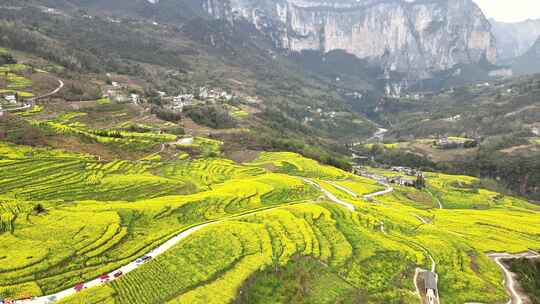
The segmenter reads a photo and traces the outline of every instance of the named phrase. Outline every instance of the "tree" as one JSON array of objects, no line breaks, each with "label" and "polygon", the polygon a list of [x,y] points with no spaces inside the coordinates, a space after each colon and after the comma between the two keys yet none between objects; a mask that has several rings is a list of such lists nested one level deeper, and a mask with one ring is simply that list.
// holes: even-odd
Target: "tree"
[{"label": "tree", "polygon": [[415,182],[415,186],[417,189],[421,189],[425,188],[426,184],[425,178],[423,174],[418,174]]},{"label": "tree", "polygon": [[35,208],[33,209],[36,214],[42,214],[46,212],[47,211],[42,204],[39,203],[33,207]]}]

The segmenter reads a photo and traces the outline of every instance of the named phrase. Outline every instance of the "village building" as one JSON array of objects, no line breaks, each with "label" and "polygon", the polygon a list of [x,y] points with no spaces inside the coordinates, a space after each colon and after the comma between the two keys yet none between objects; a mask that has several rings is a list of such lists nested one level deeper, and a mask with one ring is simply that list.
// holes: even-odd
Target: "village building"
[{"label": "village building", "polygon": [[173,98],[169,106],[169,109],[175,112],[183,112],[185,106],[190,106],[194,104],[194,96],[191,94],[181,94]]},{"label": "village building", "polygon": [[131,102],[136,104],[139,103],[140,99],[140,96],[137,94],[130,94]]},{"label": "village building", "polygon": [[207,99],[209,95],[208,93],[208,89],[206,87],[203,87],[199,88],[199,99],[204,100],[206,100]]},{"label": "village building", "polygon": [[17,99],[16,95],[15,95],[9,94],[11,95],[5,95],[4,98],[6,101],[12,104],[16,104],[17,103]]},{"label": "village building", "polygon": [[199,99],[205,101],[210,101],[214,102],[218,100],[230,101],[233,97],[233,95],[220,88],[210,89],[206,87],[202,87],[200,88],[199,89]]},{"label": "village building", "polygon": [[416,185],[416,180],[402,177],[403,176],[393,176],[395,177],[390,177],[388,178],[388,182],[392,184],[395,184],[408,187],[415,187]]},{"label": "village building", "polygon": [[462,116],[460,114],[447,118],[443,119],[444,121],[451,122],[455,122],[461,120]]},{"label": "village building", "polygon": [[407,167],[395,166],[391,168],[392,171],[404,174],[410,176],[416,176],[423,173],[421,171]]},{"label": "village building", "polygon": [[118,103],[125,103],[130,101],[131,99],[124,95],[120,94],[111,94],[113,95],[109,98],[112,100]]},{"label": "village building", "polygon": [[437,303],[437,293],[438,295],[437,286],[437,278],[435,273],[430,271],[427,271],[423,273],[424,283],[424,290],[426,297],[427,303]]},{"label": "village building", "polygon": [[447,137],[443,137],[435,141],[434,145],[439,148],[442,149],[451,149],[472,148],[478,146],[478,140],[468,139],[462,139],[464,140],[456,139],[451,139]]},{"label": "village building", "polygon": [[359,92],[355,92],[357,91],[350,93],[346,93],[345,95],[350,97],[354,99],[358,99],[359,100],[363,98],[363,94]]}]

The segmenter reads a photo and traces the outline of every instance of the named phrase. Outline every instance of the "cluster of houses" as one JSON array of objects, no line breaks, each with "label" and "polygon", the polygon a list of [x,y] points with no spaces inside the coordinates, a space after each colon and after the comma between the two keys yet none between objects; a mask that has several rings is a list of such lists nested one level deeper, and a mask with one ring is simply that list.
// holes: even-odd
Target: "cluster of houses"
[{"label": "cluster of houses", "polygon": [[460,120],[461,120],[462,117],[461,114],[460,114],[447,118],[443,119],[443,121],[452,122],[456,122]]},{"label": "cluster of houses", "polygon": [[314,122],[313,114],[322,118],[331,119],[333,119],[337,117],[338,113],[335,111],[326,111],[321,108],[317,108],[315,109],[310,106],[307,106],[307,112],[311,114],[311,116],[308,116],[304,117],[304,123]]},{"label": "cluster of houses", "polygon": [[387,182],[391,184],[395,184],[403,186],[412,187],[418,187],[418,180],[424,180],[424,175],[422,171],[415,169],[407,167],[400,167],[396,166],[391,168],[392,172],[393,171],[404,175],[408,177],[400,176],[396,176],[388,177]]},{"label": "cluster of houses", "polygon": [[206,87],[200,87],[199,90],[198,98],[202,101],[219,101],[217,100],[230,101],[233,97],[233,95],[222,89],[218,88],[213,89],[209,89]]},{"label": "cluster of houses", "polygon": [[10,104],[16,104],[18,101],[17,95],[15,94],[5,94],[0,96],[2,99],[0,100]]},{"label": "cluster of houses", "polygon": [[409,176],[418,176],[419,174],[423,174],[423,172],[419,170],[407,167],[397,166],[393,166],[395,167],[391,167],[391,171],[403,174]]},{"label": "cluster of houses", "polygon": [[184,107],[193,105],[194,103],[194,95],[192,94],[181,94],[179,95],[171,98],[168,107],[169,109],[175,112],[183,112],[184,108]]},{"label": "cluster of houses", "polygon": [[[112,101],[119,103],[134,103],[136,104],[141,102],[141,98],[139,94],[132,93],[128,95],[127,90],[129,89],[127,85],[123,85],[116,81],[112,81],[110,86],[106,89],[106,96]],[[109,74],[106,76],[110,76]]]},{"label": "cluster of houses", "polygon": [[182,112],[186,106],[191,106],[195,104],[195,100],[212,103],[229,101],[233,99],[233,94],[219,88],[210,89],[206,87],[199,87],[197,95],[191,94],[180,94],[176,96],[171,97],[167,97],[165,92],[159,92],[159,93],[163,101],[169,102],[167,108],[175,112]]},{"label": "cluster of houses", "polygon": [[[129,103],[138,104],[142,102],[143,100],[140,94],[134,93],[128,93],[129,89],[128,85],[123,85],[116,81],[111,81],[110,85],[106,90],[106,96],[112,101],[119,103]],[[106,75],[110,78],[110,73]]]},{"label": "cluster of houses", "polygon": [[386,179],[389,184],[394,184],[409,187],[415,187],[416,185],[416,179],[413,179],[400,176],[393,176]]},{"label": "cluster of houses", "polygon": [[353,99],[360,100],[362,99],[364,95],[360,92],[354,91],[356,92],[346,93],[345,96],[347,96]]},{"label": "cluster of houses", "polygon": [[452,139],[447,137],[444,137],[440,138],[434,142],[434,146],[441,149],[451,149],[472,148],[477,147],[479,141],[474,139]]},{"label": "cluster of houses", "polygon": [[383,184],[392,184],[409,187],[419,187],[424,185],[419,185],[419,181],[424,184],[425,179],[424,174],[422,171],[406,167],[392,167],[391,170],[398,173],[405,175],[405,176],[400,175],[398,176],[391,176],[389,177],[375,174],[365,170],[362,166],[353,166],[353,174],[361,176],[375,180]]}]

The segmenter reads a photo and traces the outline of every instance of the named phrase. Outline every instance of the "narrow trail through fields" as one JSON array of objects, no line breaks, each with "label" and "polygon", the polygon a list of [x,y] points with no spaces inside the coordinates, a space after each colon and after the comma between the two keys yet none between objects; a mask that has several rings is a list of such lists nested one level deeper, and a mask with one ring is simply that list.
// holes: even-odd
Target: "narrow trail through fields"
[{"label": "narrow trail through fields", "polygon": [[[229,220],[233,220],[252,215],[271,211],[288,205],[282,205],[261,209],[255,210],[238,215],[231,216],[223,219],[199,224],[189,228],[174,236],[145,255],[154,258],[164,253],[183,240],[196,232],[211,225],[215,225]],[[78,292],[73,288],[69,288],[62,291],[52,294],[25,300],[18,300],[14,302],[17,304],[48,304],[56,302],[56,301],[76,294]],[[137,263],[137,259],[119,268],[107,273],[110,279],[102,281],[99,277],[84,283],[84,288],[90,288],[99,286],[116,279],[115,274],[120,273],[124,275],[138,268],[142,263]],[[307,183],[317,188],[331,201],[346,208],[351,211],[355,210],[355,206],[339,199],[316,182],[308,179],[302,179]],[[302,203],[291,203],[289,205],[304,204]]]},{"label": "narrow trail through fields", "polygon": [[433,197],[438,204],[439,205],[439,209],[444,209],[443,205],[442,204],[442,203],[439,198],[434,195],[431,191],[426,188],[426,191]]},{"label": "narrow trail through fields", "polygon": [[351,190],[345,187],[340,185],[333,182],[327,182],[331,185],[337,189],[338,189],[356,198],[360,197],[357,194]]},{"label": "narrow trail through fields", "polygon": [[507,304],[523,304],[525,299],[528,297],[516,289],[519,285],[515,278],[515,274],[510,271],[507,267],[502,261],[503,260],[524,258],[529,259],[536,259],[540,258],[539,254],[535,252],[526,252],[528,253],[515,254],[503,253],[499,253],[487,254],[502,270],[504,275],[504,282],[505,286],[511,297]]},{"label": "narrow trail through fields", "polygon": [[323,192],[328,199],[335,203],[343,206],[351,211],[355,211],[356,207],[352,204],[341,200],[334,195],[329,191],[323,188],[322,186],[315,182],[309,179],[303,179],[305,182],[317,188],[322,192]]},{"label": "narrow trail through fields", "polygon": [[394,191],[394,188],[387,185],[384,185],[388,188],[387,189],[373,193],[369,194],[363,196],[364,199],[371,199],[377,196],[385,195],[386,194],[390,193]]}]

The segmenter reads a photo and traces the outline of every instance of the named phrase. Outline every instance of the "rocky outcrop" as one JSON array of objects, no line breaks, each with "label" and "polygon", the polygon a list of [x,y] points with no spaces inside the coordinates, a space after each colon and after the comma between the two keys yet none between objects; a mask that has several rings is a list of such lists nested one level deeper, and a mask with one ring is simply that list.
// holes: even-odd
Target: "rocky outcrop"
[{"label": "rocky outcrop", "polygon": [[490,24],[478,6],[469,0],[325,0],[203,0],[205,9],[214,17],[230,20],[237,18],[247,19],[260,30],[272,36],[277,47],[294,51],[311,50],[319,50],[325,52],[341,49],[362,58],[381,65],[388,72],[407,73],[421,78],[430,76],[430,72],[449,69],[457,64],[468,64],[483,61],[495,62],[497,53],[494,38],[490,30]]},{"label": "rocky outcrop", "polygon": [[512,68],[515,74],[533,74],[540,73],[540,35],[534,44],[530,47],[526,53],[521,56],[514,59],[512,66]]},{"label": "rocky outcrop", "polygon": [[540,19],[535,20],[529,20],[513,23],[498,22],[494,20],[490,20],[492,26],[492,30],[497,42],[497,47],[499,55],[499,59],[504,60],[521,56],[527,52],[535,42],[540,35]]}]

